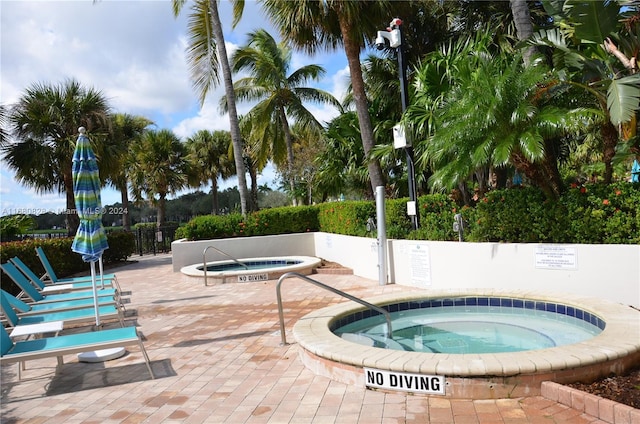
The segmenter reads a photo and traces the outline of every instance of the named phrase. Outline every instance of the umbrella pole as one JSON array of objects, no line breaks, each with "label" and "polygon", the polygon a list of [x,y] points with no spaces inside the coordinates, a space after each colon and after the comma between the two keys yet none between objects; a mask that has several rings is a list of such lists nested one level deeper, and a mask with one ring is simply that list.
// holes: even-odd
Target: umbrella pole
[{"label": "umbrella pole", "polygon": [[96,323],[96,327],[99,327],[100,325],[99,306],[98,301],[97,288],[96,277],[95,262],[90,262],[91,266],[91,272],[92,284],[94,303]]},{"label": "umbrella pole", "polygon": [[101,283],[101,289],[104,289],[104,277],[103,262],[102,255],[100,255],[99,260],[100,279]]}]

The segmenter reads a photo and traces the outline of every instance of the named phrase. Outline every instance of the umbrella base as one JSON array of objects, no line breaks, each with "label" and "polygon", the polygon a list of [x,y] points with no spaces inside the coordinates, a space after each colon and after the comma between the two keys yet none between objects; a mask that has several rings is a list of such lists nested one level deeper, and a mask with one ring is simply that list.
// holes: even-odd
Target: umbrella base
[{"label": "umbrella base", "polygon": [[103,362],[119,358],[125,355],[126,351],[123,347],[107,349],[85,352],[78,354],[78,360],[81,362],[95,363],[96,362]]}]

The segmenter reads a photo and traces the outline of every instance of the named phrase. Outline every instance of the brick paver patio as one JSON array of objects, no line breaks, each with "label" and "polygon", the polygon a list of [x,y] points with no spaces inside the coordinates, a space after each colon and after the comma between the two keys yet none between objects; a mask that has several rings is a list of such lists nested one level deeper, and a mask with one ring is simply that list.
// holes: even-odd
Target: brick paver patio
[{"label": "brick paver patio", "polygon": [[[594,417],[542,397],[473,401],[380,392],[343,384],[315,375],[300,362],[291,329],[297,319],[312,310],[346,300],[312,285],[295,279],[287,280],[282,287],[289,345],[281,347],[276,302],[275,281],[211,286],[183,283],[181,274],[172,272],[170,254],[132,259],[139,262],[108,270],[116,273],[127,300],[127,324],[139,326],[157,378],[151,381],[138,348],[132,346],[124,358],[96,364],[78,363],[74,356],[65,357],[65,365],[57,370],[54,357],[30,362],[18,382],[16,365],[2,367],[1,423],[408,423],[600,423]],[[374,281],[350,275],[316,274],[313,278],[360,297],[410,289],[397,285],[380,286]]]}]

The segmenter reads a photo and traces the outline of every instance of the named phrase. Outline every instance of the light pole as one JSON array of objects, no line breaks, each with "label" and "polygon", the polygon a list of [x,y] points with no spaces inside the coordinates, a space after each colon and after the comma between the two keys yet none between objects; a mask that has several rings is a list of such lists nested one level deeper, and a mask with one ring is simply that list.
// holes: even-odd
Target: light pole
[{"label": "light pole", "polygon": [[[402,20],[398,18],[394,18],[391,22],[389,28],[385,31],[378,31],[375,44],[378,49],[384,49],[388,42],[389,47],[396,48],[398,63],[401,101],[403,114],[409,106],[407,79],[407,66],[404,51],[404,43],[403,34],[401,30]],[[419,210],[417,202],[417,193],[415,181],[414,154],[411,142],[401,125],[394,126],[394,147],[404,149],[406,157],[407,167],[409,196],[410,200],[407,205],[407,213],[411,220],[413,229],[416,230],[419,228]]]}]

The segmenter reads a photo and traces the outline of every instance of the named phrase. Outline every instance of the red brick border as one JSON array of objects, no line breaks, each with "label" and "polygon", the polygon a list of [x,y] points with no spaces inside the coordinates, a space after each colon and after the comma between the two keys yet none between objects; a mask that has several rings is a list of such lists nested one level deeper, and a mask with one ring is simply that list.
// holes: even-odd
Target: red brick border
[{"label": "red brick border", "polygon": [[640,409],[636,409],[626,405],[616,402],[550,381],[546,381],[541,384],[541,395],[550,400],[562,404],[611,424],[627,424],[640,423]]}]

